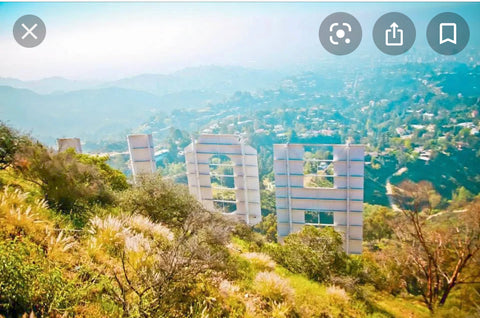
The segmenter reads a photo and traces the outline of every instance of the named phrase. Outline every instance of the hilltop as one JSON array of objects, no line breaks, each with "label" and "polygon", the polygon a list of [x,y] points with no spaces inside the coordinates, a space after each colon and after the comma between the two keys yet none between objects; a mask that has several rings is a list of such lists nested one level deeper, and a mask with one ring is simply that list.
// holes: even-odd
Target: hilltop
[{"label": "hilltop", "polygon": [[[366,205],[364,234],[366,243],[363,255],[347,255],[343,252],[341,235],[333,230],[307,227],[301,232],[289,236],[282,245],[276,242],[274,213],[267,215],[262,223],[253,229],[215,212],[207,211],[189,195],[185,186],[177,185],[158,176],[144,178],[138,186],[130,186],[125,176],[105,163],[109,158],[76,154],[71,151],[55,153],[37,142],[2,125],[0,131],[0,189],[0,314],[15,318],[29,312],[38,317],[290,317],[430,317],[433,311],[436,317],[478,315],[476,289],[479,285],[460,285],[454,288],[446,303],[439,301],[446,287],[442,279],[432,303],[424,303],[423,295],[428,295],[423,275],[408,263],[409,236],[403,238],[394,224],[408,224],[407,215],[395,215],[390,209]],[[420,213],[428,241],[439,233],[446,234],[442,258],[433,258],[448,276],[455,260],[454,251],[456,239],[466,239],[463,235],[448,232],[448,228],[440,225],[455,224],[462,229],[467,216],[477,217],[475,222],[468,222],[472,247],[479,249],[480,224],[477,228],[480,200],[470,197],[458,198],[452,208],[464,208],[465,214],[455,214],[449,209],[432,209],[428,203],[433,194],[431,186],[419,184],[416,190],[429,196],[417,198],[424,208]],[[473,258],[458,278],[458,282],[477,274]],[[417,250],[414,254],[423,257],[424,250]],[[428,215],[437,215],[433,224]],[[406,185],[403,191],[408,191],[414,185]]]}]

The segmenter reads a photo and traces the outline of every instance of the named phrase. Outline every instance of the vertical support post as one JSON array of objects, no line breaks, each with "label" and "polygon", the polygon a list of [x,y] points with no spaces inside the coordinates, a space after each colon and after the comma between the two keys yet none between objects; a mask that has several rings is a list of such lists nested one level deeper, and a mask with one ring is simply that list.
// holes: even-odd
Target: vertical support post
[{"label": "vertical support post", "polygon": [[250,203],[249,204],[248,189],[247,176],[245,158],[245,153],[244,144],[243,140],[239,143],[241,143],[241,148],[242,164],[243,184],[243,188],[244,198],[246,210],[246,221],[247,225],[250,225],[250,211],[249,207]]},{"label": "vertical support post", "polygon": [[133,160],[132,151],[132,147],[130,141],[130,137],[129,139],[127,135],[127,141],[130,157],[130,165],[132,172],[134,184],[138,183],[137,182],[135,167]]},{"label": "vertical support post", "polygon": [[350,196],[350,145],[348,141],[347,140],[346,147],[346,171],[347,175],[346,194],[346,207],[347,213],[346,218],[347,216],[346,229],[346,253],[349,254],[350,250]]},{"label": "vertical support post", "polygon": [[156,171],[156,167],[155,154],[153,142],[153,137],[154,136],[150,135],[148,137],[148,146],[150,151],[151,157],[153,159],[151,162],[151,166],[152,172],[154,172]]},{"label": "vertical support post", "polygon": [[194,156],[194,160],[196,177],[196,181],[197,195],[198,199],[201,203],[202,200],[202,197],[200,183],[200,177],[198,163],[197,151],[196,146],[196,142],[193,137],[191,137],[192,143],[192,149]]},{"label": "vertical support post", "polygon": [[289,151],[289,146],[288,142],[285,146],[286,148],[286,157],[285,155],[286,161],[286,165],[287,185],[287,198],[288,206],[289,226],[289,234],[292,233],[293,229],[293,221],[291,203],[291,188],[290,172]]}]

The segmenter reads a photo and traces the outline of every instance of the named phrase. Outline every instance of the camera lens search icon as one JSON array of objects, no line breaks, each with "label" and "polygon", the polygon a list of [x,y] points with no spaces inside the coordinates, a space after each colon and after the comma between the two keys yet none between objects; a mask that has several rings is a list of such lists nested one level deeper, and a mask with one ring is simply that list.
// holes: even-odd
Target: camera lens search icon
[{"label": "camera lens search icon", "polygon": [[360,44],[362,37],[362,32],[360,24],[356,18],[347,13],[339,12],[332,14],[325,18],[320,27],[319,34],[320,41],[323,47],[329,52],[336,55],[345,55],[354,51]]}]

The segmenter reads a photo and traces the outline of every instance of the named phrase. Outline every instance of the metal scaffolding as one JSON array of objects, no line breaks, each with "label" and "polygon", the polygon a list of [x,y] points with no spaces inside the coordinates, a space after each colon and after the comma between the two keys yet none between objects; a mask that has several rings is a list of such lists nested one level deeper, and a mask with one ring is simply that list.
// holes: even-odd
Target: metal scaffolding
[{"label": "metal scaffolding", "polygon": [[154,173],[156,170],[156,163],[154,157],[154,152],[153,139],[151,134],[135,134],[133,135],[128,135],[127,138],[128,146],[130,157],[130,166],[134,179],[134,183],[137,183],[139,176]]},{"label": "metal scaffolding", "polygon": [[79,138],[58,138],[57,141],[58,148],[58,152],[63,152],[71,148],[75,150],[75,152],[81,154],[82,150],[81,143]]},{"label": "metal scaffolding", "polygon": [[[219,209],[227,204],[233,206],[234,210],[227,214],[236,216],[249,225],[255,225],[261,221],[260,193],[257,154],[255,149],[245,144],[237,135],[200,135],[197,140],[192,140],[192,143],[185,148],[185,156],[188,182],[190,193],[196,197],[206,208],[212,210]],[[223,180],[227,178],[233,178],[233,187],[229,188],[222,183],[218,186],[212,186],[212,178]],[[235,193],[235,200],[223,197],[223,191]],[[220,174],[215,171],[219,167],[224,167],[233,173]],[[213,162],[213,158],[219,159],[227,156],[229,163]],[[214,190],[218,195],[214,198]]]},{"label": "metal scaffolding", "polygon": [[[321,227],[332,226],[344,235],[344,248],[347,253],[358,254],[362,252],[363,219],[364,152],[364,145],[314,144],[275,144],[274,149],[274,168],[276,188],[277,223],[278,237],[280,241],[289,234],[298,231],[307,224]],[[333,159],[305,159],[305,147],[328,147],[332,149]],[[333,174],[325,174],[326,167],[321,173],[307,174],[303,171],[305,162],[313,162],[333,165]],[[306,177],[313,178],[333,179],[331,186],[305,186],[304,181]],[[319,223],[309,223],[305,221],[305,216],[312,212],[317,214]],[[329,216],[333,214],[333,222],[329,224],[321,224],[321,214]]]}]

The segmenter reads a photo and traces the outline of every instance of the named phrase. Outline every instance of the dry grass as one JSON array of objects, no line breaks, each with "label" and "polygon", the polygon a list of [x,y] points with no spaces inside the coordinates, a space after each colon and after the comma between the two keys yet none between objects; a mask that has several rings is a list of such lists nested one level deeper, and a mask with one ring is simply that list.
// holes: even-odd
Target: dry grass
[{"label": "dry grass", "polygon": [[255,268],[260,271],[271,271],[275,269],[276,263],[267,255],[262,253],[251,252],[249,253],[245,253],[239,255],[249,261],[250,261]]},{"label": "dry grass", "polygon": [[101,250],[105,250],[112,255],[119,255],[120,251],[123,250],[125,243],[125,237],[129,234],[124,220],[118,217],[109,215],[102,219],[102,218],[96,216],[90,220],[90,227],[89,231],[91,235],[89,247],[89,252],[92,256],[96,254]]},{"label": "dry grass", "polygon": [[113,259],[109,259],[108,255],[117,258],[123,258],[134,271],[152,265],[157,259],[158,248],[162,249],[168,245],[174,238],[173,234],[169,229],[162,225],[154,222],[146,217],[138,215],[129,215],[123,214],[118,216],[111,215],[101,218],[97,216],[90,220],[90,227],[88,231],[91,235],[88,239],[88,252],[91,258],[98,263],[107,263],[115,267],[113,263]]},{"label": "dry grass", "polygon": [[348,303],[350,299],[350,298],[346,291],[342,288],[335,286],[331,286],[327,287],[326,292],[328,296],[332,303]]},{"label": "dry grass", "polygon": [[282,302],[291,301],[294,294],[294,290],[290,286],[287,280],[281,277],[277,274],[273,272],[259,272],[254,281],[254,287],[255,291],[265,299],[270,301],[277,302]]},{"label": "dry grass", "polygon": [[24,193],[18,189],[13,189],[6,187],[2,194],[0,194],[0,224],[2,227],[2,232],[11,237],[18,236],[30,236],[38,243],[44,243],[48,236],[48,231],[52,228],[52,224],[39,216],[44,213],[47,208],[46,202],[43,200],[36,200],[32,203],[28,203],[28,193]]},{"label": "dry grass", "polygon": [[147,217],[140,215],[134,215],[127,218],[124,222],[129,225],[130,230],[135,232],[142,233],[146,236],[151,236],[152,239],[157,240],[162,240],[173,241],[174,237],[173,233],[166,227],[159,223],[155,223]]}]

